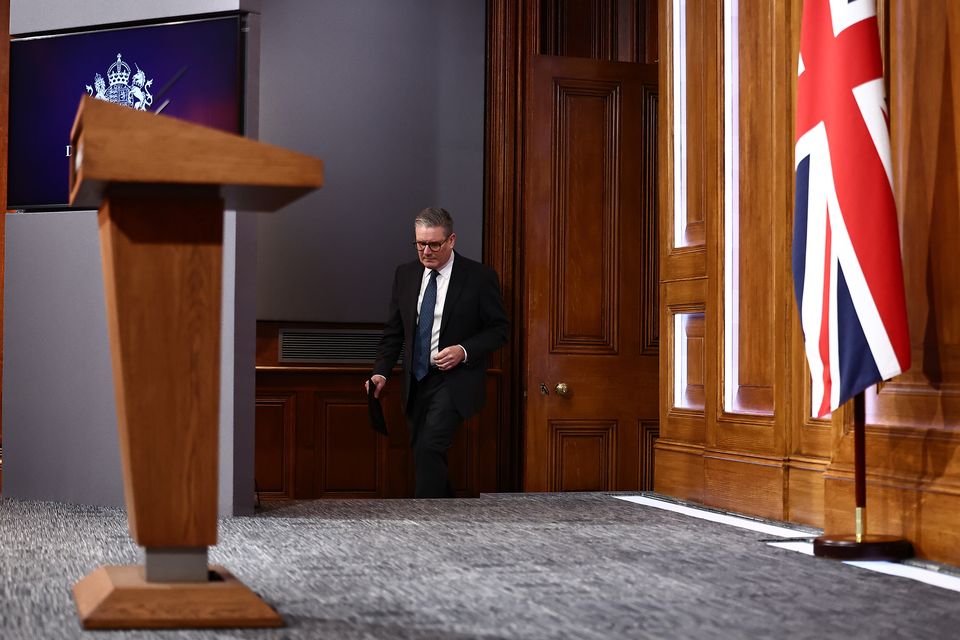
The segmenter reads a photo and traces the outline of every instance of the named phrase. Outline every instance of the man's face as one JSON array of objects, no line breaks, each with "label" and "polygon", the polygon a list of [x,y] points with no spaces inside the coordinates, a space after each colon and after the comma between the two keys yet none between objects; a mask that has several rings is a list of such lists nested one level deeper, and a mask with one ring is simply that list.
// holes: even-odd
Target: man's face
[{"label": "man's face", "polygon": [[[415,225],[415,232],[416,242],[421,244],[416,245],[420,262],[428,269],[439,269],[449,260],[454,248],[456,237],[455,233],[451,233],[449,237],[445,235],[444,227],[430,227]],[[435,250],[431,248],[431,245],[441,245]]]}]

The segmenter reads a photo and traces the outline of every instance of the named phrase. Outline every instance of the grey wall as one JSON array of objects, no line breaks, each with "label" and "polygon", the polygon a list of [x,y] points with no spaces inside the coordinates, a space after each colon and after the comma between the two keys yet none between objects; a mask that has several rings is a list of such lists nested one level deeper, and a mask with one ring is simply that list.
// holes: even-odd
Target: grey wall
[{"label": "grey wall", "polygon": [[320,157],[325,163],[325,188],[273,216],[261,216],[258,222],[257,311],[258,319],[342,322],[383,322],[395,265],[414,258],[412,217],[425,206],[444,206],[454,215],[459,252],[480,260],[482,240],[485,1],[479,0],[272,0],[264,3],[262,19],[260,139]]},{"label": "grey wall", "polygon": [[96,212],[8,215],[6,225],[3,405],[4,495],[22,498],[108,505],[123,505],[123,491],[99,249]]},{"label": "grey wall", "polygon": [[65,29],[110,23],[155,19],[176,16],[238,10],[259,11],[261,0],[97,0],[93,1],[63,0],[10,0],[10,33],[14,35]]}]

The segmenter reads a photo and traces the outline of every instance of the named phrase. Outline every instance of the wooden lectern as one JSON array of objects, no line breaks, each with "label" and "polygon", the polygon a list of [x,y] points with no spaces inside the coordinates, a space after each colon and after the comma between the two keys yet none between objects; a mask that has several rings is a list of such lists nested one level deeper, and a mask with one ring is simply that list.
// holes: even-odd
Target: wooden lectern
[{"label": "wooden lectern", "polygon": [[207,566],[207,548],[217,543],[218,441],[222,245],[224,208],[272,212],[322,185],[322,161],[214,129],[83,97],[71,135],[74,153],[70,174],[71,205],[99,208],[99,225],[126,503],[131,537],[145,549],[145,565],[102,566],[75,584],[73,591],[84,628],[245,627],[283,626],[277,613],[221,566]]}]

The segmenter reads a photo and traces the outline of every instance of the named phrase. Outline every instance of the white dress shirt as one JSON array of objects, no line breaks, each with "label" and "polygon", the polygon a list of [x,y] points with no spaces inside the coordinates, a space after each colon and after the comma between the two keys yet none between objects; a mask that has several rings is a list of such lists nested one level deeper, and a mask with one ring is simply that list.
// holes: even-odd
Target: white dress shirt
[{"label": "white dress shirt", "polygon": [[[432,329],[430,352],[430,363],[438,352],[439,337],[444,306],[456,253],[452,252],[450,258],[438,271],[437,282],[437,296],[434,311],[434,319]],[[426,288],[429,282],[431,269],[424,268],[417,304],[419,324],[419,312]],[[461,345],[463,351],[466,359],[466,352]]]}]

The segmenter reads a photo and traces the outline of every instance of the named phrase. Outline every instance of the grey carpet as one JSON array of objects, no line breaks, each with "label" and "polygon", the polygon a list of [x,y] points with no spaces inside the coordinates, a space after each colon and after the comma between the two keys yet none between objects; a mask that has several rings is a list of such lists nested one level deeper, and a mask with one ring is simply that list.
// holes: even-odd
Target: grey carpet
[{"label": "grey carpet", "polygon": [[78,625],[70,585],[99,565],[140,562],[139,550],[129,538],[122,510],[0,500],[0,636],[3,640],[61,638],[257,638],[272,639],[583,638],[938,638],[956,637],[960,624],[960,593],[771,547],[758,541],[763,535],[626,502],[603,494],[503,494],[468,500],[321,501],[274,506],[254,517],[222,519],[219,544],[211,550],[211,561],[223,564],[281,612],[289,626],[275,630],[124,632],[83,632]]}]

